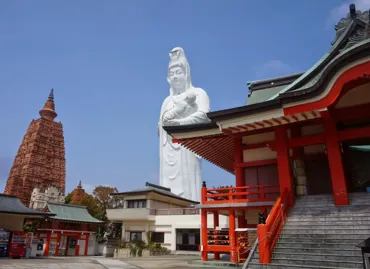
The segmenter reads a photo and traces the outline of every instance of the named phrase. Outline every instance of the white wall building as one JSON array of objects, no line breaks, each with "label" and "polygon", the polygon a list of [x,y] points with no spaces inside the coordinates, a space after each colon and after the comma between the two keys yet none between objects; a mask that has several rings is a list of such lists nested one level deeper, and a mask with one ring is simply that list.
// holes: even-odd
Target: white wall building
[{"label": "white wall building", "polygon": [[[200,243],[200,209],[194,208],[194,206],[199,203],[181,197],[172,193],[170,189],[159,186],[147,182],[145,188],[114,194],[117,199],[117,203],[114,209],[108,209],[107,213],[109,220],[116,222],[122,222],[122,240],[129,242],[136,238],[142,239],[143,241],[147,241],[147,233],[151,231],[152,237],[152,241],[156,242],[169,249],[173,253],[177,251],[198,251]],[[220,228],[228,228],[228,218],[225,216],[220,216],[219,225]],[[213,215],[208,215],[208,222],[209,228],[214,228],[213,223]]]}]

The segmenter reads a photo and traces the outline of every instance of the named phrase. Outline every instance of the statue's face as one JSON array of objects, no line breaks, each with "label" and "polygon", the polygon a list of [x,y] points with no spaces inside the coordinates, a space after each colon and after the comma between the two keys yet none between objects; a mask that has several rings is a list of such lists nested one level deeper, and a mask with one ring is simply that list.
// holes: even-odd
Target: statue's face
[{"label": "statue's face", "polygon": [[175,66],[169,69],[169,79],[171,87],[175,89],[184,89],[186,86],[186,77],[183,68],[182,68],[179,66]]}]

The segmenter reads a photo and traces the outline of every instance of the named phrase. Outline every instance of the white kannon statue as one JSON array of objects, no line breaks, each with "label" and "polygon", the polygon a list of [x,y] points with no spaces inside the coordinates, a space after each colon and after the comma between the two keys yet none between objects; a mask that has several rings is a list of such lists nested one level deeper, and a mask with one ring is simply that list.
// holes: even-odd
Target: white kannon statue
[{"label": "white kannon statue", "polygon": [[203,89],[193,87],[191,80],[190,68],[183,49],[181,48],[174,48],[170,53],[170,61],[168,69],[167,80],[170,85],[170,94],[164,101],[162,105],[159,124],[160,150],[160,185],[166,187],[171,188],[172,192],[185,198],[195,201],[200,201],[201,183],[201,159],[193,153],[180,145],[172,143],[172,139],[161,126],[170,125],[186,125],[210,122],[206,114],[210,111],[210,104],[208,95]]}]

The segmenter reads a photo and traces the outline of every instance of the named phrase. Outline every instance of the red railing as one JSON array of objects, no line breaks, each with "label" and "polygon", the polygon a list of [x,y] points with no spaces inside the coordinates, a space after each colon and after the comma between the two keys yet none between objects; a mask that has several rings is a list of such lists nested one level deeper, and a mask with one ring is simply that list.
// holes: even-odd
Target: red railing
[{"label": "red railing", "polygon": [[271,201],[275,201],[280,194],[279,185],[263,185],[259,186],[244,186],[240,187],[220,188],[207,189],[206,187],[202,187],[202,204],[214,204],[231,203],[252,202]]},{"label": "red railing", "polygon": [[258,236],[259,258],[261,264],[270,264],[272,252],[277,241],[281,230],[284,225],[288,208],[288,196],[289,196],[287,191],[285,191],[282,196],[279,197],[272,209],[266,221],[266,224],[260,224],[257,226],[258,232]]}]

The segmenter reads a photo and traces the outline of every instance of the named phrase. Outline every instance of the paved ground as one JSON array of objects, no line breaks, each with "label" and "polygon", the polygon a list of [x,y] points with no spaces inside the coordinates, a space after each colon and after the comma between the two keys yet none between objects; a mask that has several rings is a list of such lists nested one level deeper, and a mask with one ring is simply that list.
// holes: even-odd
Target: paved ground
[{"label": "paved ground", "polygon": [[66,258],[52,258],[30,259],[0,259],[0,268],[3,269],[136,269],[136,267],[126,263],[122,261],[106,258],[94,257],[70,257]]},{"label": "paved ground", "polygon": [[[168,256],[156,256],[128,259],[122,259],[122,261],[137,267],[144,269],[202,269],[211,268],[208,266],[204,266],[198,263],[198,264],[194,263],[201,260],[199,256],[188,256],[170,255]],[[221,269],[223,267],[216,267]],[[215,266],[210,266],[213,267]]]},{"label": "paved ground", "polygon": [[204,266],[197,264],[192,264],[192,262],[200,259],[200,257],[188,256],[157,256],[155,257],[137,258],[131,259],[119,260],[110,258],[98,257],[59,257],[51,258],[29,259],[11,260],[13,259],[0,259],[0,269],[204,269]]}]

